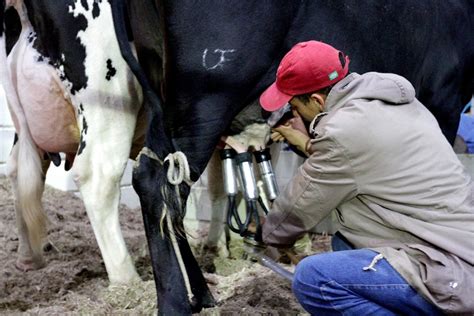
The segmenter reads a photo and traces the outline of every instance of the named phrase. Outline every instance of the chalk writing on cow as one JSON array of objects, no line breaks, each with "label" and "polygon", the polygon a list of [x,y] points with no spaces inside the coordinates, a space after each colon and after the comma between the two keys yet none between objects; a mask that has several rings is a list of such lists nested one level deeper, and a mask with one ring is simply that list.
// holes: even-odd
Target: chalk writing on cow
[{"label": "chalk writing on cow", "polygon": [[208,57],[208,49],[206,48],[203,53],[202,58],[202,64],[205,69],[209,70],[213,70],[218,68],[223,69],[225,63],[231,60],[232,59],[226,58],[225,54],[229,53],[233,53],[237,50],[233,49],[225,49],[227,50],[221,49],[215,49],[212,54],[220,54],[219,59],[213,66],[208,65],[207,61]]}]

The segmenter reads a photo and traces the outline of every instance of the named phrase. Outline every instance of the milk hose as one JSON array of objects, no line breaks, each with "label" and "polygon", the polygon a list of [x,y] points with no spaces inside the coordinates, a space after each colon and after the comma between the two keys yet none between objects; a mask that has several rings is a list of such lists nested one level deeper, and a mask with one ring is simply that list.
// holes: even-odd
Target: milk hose
[{"label": "milk hose", "polygon": [[264,266],[270,269],[281,277],[291,282],[293,281],[294,275],[293,273],[287,270],[274,260],[264,254],[265,245],[255,240],[253,237],[250,236],[243,239],[244,243],[244,250],[251,258],[259,263]]}]

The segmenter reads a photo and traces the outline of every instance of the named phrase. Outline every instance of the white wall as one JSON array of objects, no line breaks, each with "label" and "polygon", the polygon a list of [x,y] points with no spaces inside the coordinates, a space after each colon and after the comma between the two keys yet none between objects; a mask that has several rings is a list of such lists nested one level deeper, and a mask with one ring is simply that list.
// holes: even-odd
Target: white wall
[{"label": "white wall", "polygon": [[[66,172],[64,169],[64,160],[61,165],[57,167],[52,164],[49,169],[46,178],[46,184],[59,190],[72,192],[80,196],[78,189],[73,179],[73,176],[71,171]],[[133,161],[129,160],[121,182],[121,203],[126,205],[131,208],[139,207],[139,200],[137,195],[133,189],[132,184],[131,186]]]}]

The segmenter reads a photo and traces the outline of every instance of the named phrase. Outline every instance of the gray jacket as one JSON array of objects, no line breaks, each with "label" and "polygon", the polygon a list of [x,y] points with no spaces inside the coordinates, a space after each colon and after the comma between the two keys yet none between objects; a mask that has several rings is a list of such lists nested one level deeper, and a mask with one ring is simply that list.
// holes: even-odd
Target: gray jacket
[{"label": "gray jacket", "polygon": [[415,97],[414,87],[405,79],[393,74],[369,73],[361,75],[353,73],[334,86],[326,101],[327,115],[317,117],[311,142],[311,154],[275,202],[263,228],[263,239],[268,244],[278,246],[290,246],[298,238],[335,209],[340,224],[339,231],[357,248],[370,248],[384,255],[394,268],[422,295],[447,313],[474,313],[474,185],[442,133],[434,117]]}]

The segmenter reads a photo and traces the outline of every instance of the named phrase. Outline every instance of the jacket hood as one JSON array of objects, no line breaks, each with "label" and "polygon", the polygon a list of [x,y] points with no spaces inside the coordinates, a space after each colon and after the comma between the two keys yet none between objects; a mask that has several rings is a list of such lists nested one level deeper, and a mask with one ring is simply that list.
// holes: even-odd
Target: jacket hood
[{"label": "jacket hood", "polygon": [[335,85],[331,90],[326,101],[326,111],[330,111],[338,108],[350,101],[355,99],[380,100],[391,105],[401,105],[409,103],[413,101],[415,97],[415,90],[411,83],[406,79],[396,74],[370,72],[361,75],[356,73],[352,73]]}]

